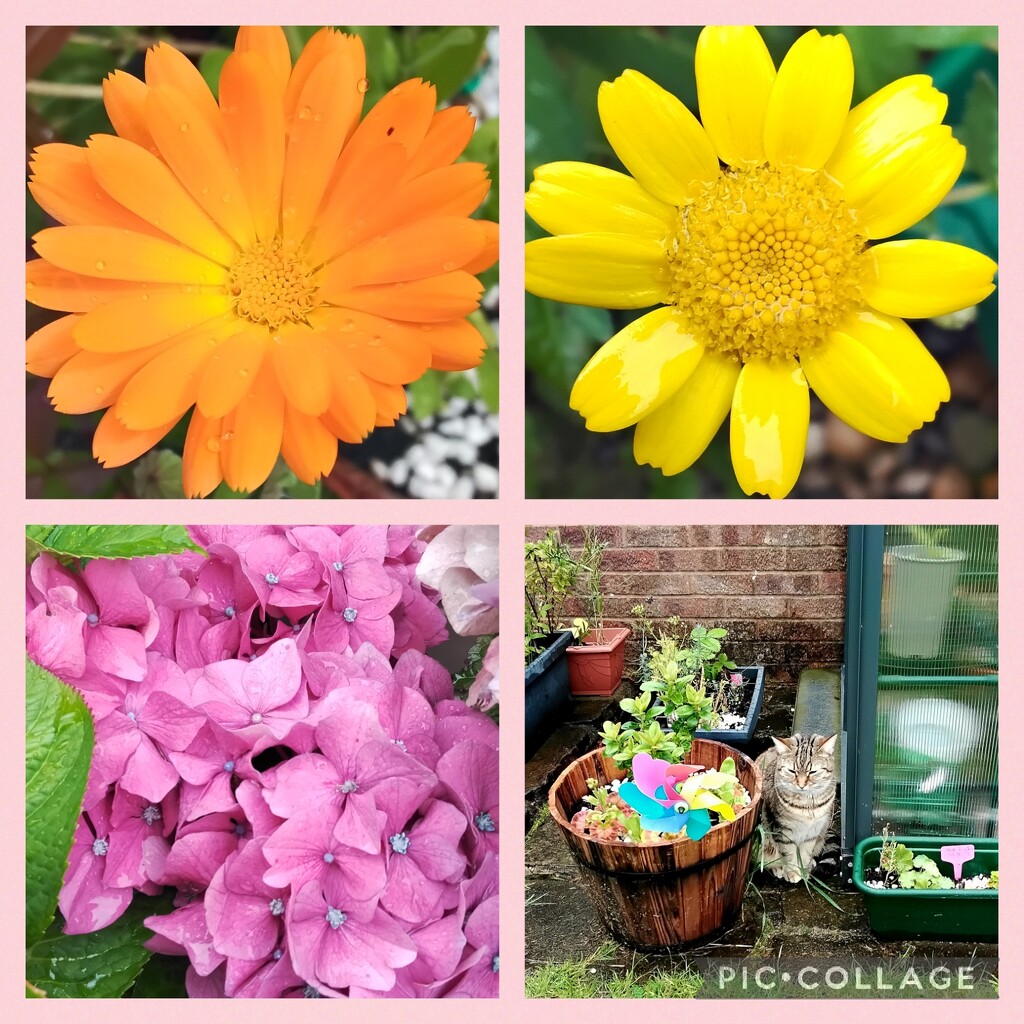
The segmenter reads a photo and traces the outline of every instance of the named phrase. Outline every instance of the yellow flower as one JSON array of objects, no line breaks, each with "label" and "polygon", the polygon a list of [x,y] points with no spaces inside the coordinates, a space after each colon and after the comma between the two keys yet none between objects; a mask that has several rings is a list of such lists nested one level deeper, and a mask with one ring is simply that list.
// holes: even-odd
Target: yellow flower
[{"label": "yellow flower", "polygon": [[94,135],[85,147],[49,144],[34,151],[30,189],[42,208],[64,225],[39,232],[33,240],[39,258],[27,264],[28,298],[37,305],[68,313],[28,339],[28,371],[52,379],[48,394],[58,411],[81,414],[107,408],[94,437],[94,455],[106,466],[122,466],[158,443],[194,405],[183,452],[183,484],[188,496],[207,495],[224,480],[232,489],[250,492],[265,481],[280,454],[299,479],[310,483],[332,470],[340,441],[360,442],[377,426],[392,424],[407,406],[403,387],[431,368],[456,371],[478,365],[486,343],[466,317],[477,308],[482,287],[475,276],[497,259],[497,225],[469,218],[490,188],[483,164],[455,163],[473,133],[473,119],[463,106],[437,111],[434,86],[417,79],[398,84],[362,117],[368,84],[362,40],[326,28],[314,34],[293,66],[285,35],[279,27],[242,28],[221,73],[218,101],[187,57],[163,43],[146,54],[146,82],[117,71],[103,83],[104,102],[116,135]]},{"label": "yellow flower", "polygon": [[933,417],[951,392],[942,369],[902,318],[934,317],[976,304],[993,291],[994,262],[961,245],[929,240],[876,241],[906,230],[936,207],[960,175],[966,152],[942,122],[948,101],[923,74],[901,78],[850,110],[855,68],[846,37],[809,31],[794,43],[778,70],[757,30],[751,27],[707,27],[697,40],[696,71],[701,122],[678,99],[634,69],[599,87],[598,108],[605,134],[629,175],[576,161],[539,166],[526,198],[527,212],[551,235],[526,246],[526,288],[539,297],[621,310],[662,304],[626,327],[603,346],[580,373],[569,400],[593,431],[613,431],[635,425],[634,456],[670,475],[691,467],[729,413],[733,467],[743,491],[783,498],[793,488],[802,467],[810,412],[809,386],[838,417],[871,437],[899,443]]}]

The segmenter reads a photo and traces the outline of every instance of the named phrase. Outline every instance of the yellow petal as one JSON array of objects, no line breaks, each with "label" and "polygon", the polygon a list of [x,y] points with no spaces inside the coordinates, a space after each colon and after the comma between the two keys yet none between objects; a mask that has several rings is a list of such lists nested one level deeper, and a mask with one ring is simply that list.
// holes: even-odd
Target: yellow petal
[{"label": "yellow petal", "polygon": [[935,240],[915,239],[886,242],[872,247],[867,254],[868,263],[873,269],[873,277],[863,285],[863,295],[866,302],[875,309],[894,316],[911,318],[932,317],[960,310],[976,304],[989,295],[996,288],[992,280],[997,268],[996,263],[980,252],[958,244]]},{"label": "yellow petal", "polygon": [[587,429],[600,432],[616,430],[633,425],[642,417],[669,399],[693,371],[703,352],[703,347],[692,336],[674,307],[663,307],[638,318],[606,342],[590,360],[577,378],[570,397],[570,405],[587,420]]},{"label": "yellow petal", "polygon": [[850,108],[854,76],[853,60],[848,42],[843,35],[823,36],[813,28],[795,42],[782,62],[768,102],[765,118],[765,153],[774,166],[791,166],[810,171],[821,169],[834,151]]},{"label": "yellow petal", "polygon": [[664,475],[675,475],[689,468],[703,453],[717,432],[729,411],[741,365],[737,360],[707,350],[691,375],[668,401],[638,423],[634,437],[634,456],[639,465],[648,464],[661,469]]},{"label": "yellow petal", "polygon": [[698,98],[702,124],[710,137],[721,160],[732,166],[764,162],[766,158],[763,139],[766,109],[776,75],[773,60],[759,32],[753,26],[708,26],[701,31],[696,48],[695,65]]},{"label": "yellow petal", "polygon": [[916,334],[903,320],[870,310],[862,310],[849,317],[839,325],[839,330],[855,339],[873,353],[903,387],[922,421],[929,422],[933,419],[940,404],[950,399],[950,388],[945,373]]},{"label": "yellow petal", "polygon": [[861,168],[861,173],[843,182],[846,200],[869,239],[884,238],[898,233],[914,224],[933,210],[954,185],[963,167],[967,150],[953,137],[948,125],[936,125],[918,131],[878,157],[876,161]]},{"label": "yellow petal", "polygon": [[665,301],[668,294],[670,271],[663,247],[654,241],[622,235],[599,233],[546,237],[526,244],[525,286],[527,290],[541,297],[566,302],[608,308],[643,308]]},{"label": "yellow petal", "polygon": [[764,493],[773,498],[784,498],[795,484],[801,469],[805,451],[810,409],[808,386],[803,373],[794,358],[754,360],[745,364],[738,378],[732,408],[730,438],[733,467],[740,486],[746,494]]},{"label": "yellow petal", "polygon": [[879,90],[851,110],[835,150],[827,165],[829,174],[841,182],[855,179],[868,170],[890,149],[922,129],[941,123],[947,108],[947,97],[933,86],[931,78],[925,75],[911,75],[899,79]]},{"label": "yellow petal", "polygon": [[632,235],[660,242],[674,231],[676,212],[674,208],[651,195],[629,176],[613,170],[586,163],[565,161],[542,165],[535,170],[534,179],[526,196],[526,212],[550,234],[575,234],[589,232],[603,232]]},{"label": "yellow petal", "polygon": [[679,206],[696,194],[703,183],[715,181],[719,173],[718,158],[710,139],[695,117],[679,99],[639,72],[629,69],[612,83],[602,83],[598,95],[598,110],[606,137],[622,163],[646,190],[666,202]]},{"label": "yellow petal", "polygon": [[879,357],[851,336],[835,330],[827,339],[801,355],[801,364],[810,386],[829,409],[841,419],[864,434],[887,442],[903,442],[923,422],[906,390]]},{"label": "yellow petal", "polygon": [[225,266],[230,265],[238,249],[197,204],[162,160],[142,147],[114,136],[96,135],[89,139],[87,153],[89,166],[99,185],[109,196],[141,218],[182,244]]}]

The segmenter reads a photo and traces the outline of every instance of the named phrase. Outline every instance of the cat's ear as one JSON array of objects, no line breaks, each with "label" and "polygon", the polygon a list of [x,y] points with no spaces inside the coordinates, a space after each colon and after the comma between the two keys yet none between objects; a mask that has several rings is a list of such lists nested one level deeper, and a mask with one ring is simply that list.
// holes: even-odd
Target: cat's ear
[{"label": "cat's ear", "polygon": [[828,755],[832,755],[834,751],[837,735],[832,735],[831,737],[825,738],[820,738],[817,746],[820,751]]},{"label": "cat's ear", "polygon": [[771,738],[777,752],[781,754],[791,753],[794,749],[793,745],[792,738],[781,738],[773,735]]}]

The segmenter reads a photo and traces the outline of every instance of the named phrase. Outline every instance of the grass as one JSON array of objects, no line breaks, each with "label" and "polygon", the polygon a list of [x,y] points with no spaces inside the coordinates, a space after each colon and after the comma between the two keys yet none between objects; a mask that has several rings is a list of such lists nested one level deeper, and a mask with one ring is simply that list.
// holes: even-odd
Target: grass
[{"label": "grass", "polygon": [[703,984],[703,979],[689,968],[674,972],[659,968],[649,972],[639,973],[632,964],[628,966],[610,963],[620,951],[615,942],[607,942],[586,957],[557,964],[548,964],[526,974],[526,997],[531,998],[673,998],[677,999],[692,998],[699,992]]}]

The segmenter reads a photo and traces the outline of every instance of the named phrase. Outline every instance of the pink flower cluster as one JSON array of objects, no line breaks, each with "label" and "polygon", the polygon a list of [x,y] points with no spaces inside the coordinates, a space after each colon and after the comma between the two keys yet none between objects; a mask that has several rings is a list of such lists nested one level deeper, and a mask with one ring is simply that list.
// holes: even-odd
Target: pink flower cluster
[{"label": "pink flower cluster", "polygon": [[28,579],[29,656],[81,691],[95,719],[96,745],[88,787],[59,903],[69,933],[92,932],[118,919],[137,892],[175,891],[173,913],[148,918],[154,951],[188,956],[187,992],[200,997],[484,997],[498,994],[498,729],[492,719],[455,698],[449,673],[424,652],[447,636],[436,592],[416,578],[424,546],[413,527],[191,528],[206,553],[89,562],[79,574],[43,554],[33,562]]}]

